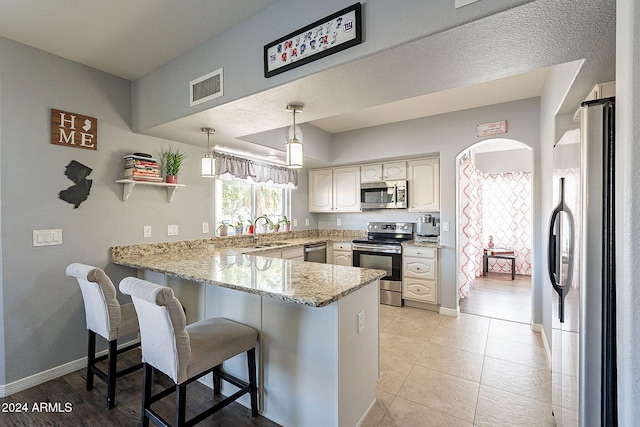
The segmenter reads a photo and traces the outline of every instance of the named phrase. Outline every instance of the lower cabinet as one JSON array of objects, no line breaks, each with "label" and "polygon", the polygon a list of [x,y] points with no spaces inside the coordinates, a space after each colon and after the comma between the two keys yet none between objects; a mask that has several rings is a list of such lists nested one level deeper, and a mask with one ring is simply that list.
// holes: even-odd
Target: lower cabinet
[{"label": "lower cabinet", "polygon": [[352,253],[352,248],[351,243],[347,242],[336,242],[332,244],[333,254],[333,265],[353,266]]},{"label": "lower cabinet", "polygon": [[403,293],[403,299],[434,304],[438,303],[438,248],[413,247],[408,246],[403,248],[403,275],[402,279]]}]

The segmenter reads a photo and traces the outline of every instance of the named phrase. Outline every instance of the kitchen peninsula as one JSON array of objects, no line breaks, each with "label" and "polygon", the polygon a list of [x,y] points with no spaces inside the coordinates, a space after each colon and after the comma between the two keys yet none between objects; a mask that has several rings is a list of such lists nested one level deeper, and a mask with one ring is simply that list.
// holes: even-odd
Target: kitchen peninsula
[{"label": "kitchen peninsula", "polygon": [[[258,357],[260,406],[264,416],[282,425],[309,426],[357,426],[375,401],[375,387],[379,370],[379,338],[378,329],[379,279],[385,275],[384,271],[273,258],[259,255],[267,248],[251,246],[252,240],[238,242],[238,246],[219,247],[215,239],[196,241],[113,247],[111,256],[114,264],[135,268],[139,277],[174,288],[179,299],[184,302],[189,321],[210,317],[225,317],[253,327],[260,332]],[[246,378],[246,360],[239,356],[225,363],[225,369]],[[294,239],[280,245],[294,246],[303,240]]]}]

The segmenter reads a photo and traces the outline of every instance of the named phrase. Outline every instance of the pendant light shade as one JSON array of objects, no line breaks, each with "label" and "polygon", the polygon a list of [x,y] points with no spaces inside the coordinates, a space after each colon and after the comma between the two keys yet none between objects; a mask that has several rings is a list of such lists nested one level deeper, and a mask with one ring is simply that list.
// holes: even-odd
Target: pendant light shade
[{"label": "pendant light shade", "polygon": [[215,133],[215,129],[211,128],[201,128],[201,132],[207,134],[207,152],[201,160],[201,177],[210,178],[215,178],[215,159],[212,152],[210,150],[210,135]]},{"label": "pendant light shade", "polygon": [[300,128],[296,125],[295,118],[296,113],[302,111],[303,105],[288,105],[287,110],[293,113],[293,125],[287,129],[286,159],[288,168],[302,168],[304,160],[304,151],[302,142],[303,136]]}]

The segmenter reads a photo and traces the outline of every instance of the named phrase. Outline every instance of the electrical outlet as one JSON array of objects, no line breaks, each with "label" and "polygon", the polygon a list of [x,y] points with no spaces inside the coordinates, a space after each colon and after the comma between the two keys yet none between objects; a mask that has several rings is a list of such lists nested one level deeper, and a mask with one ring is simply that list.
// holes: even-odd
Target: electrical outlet
[{"label": "electrical outlet", "polygon": [[440,225],[442,225],[442,231],[450,231],[450,223],[448,222],[444,222]]},{"label": "electrical outlet", "polygon": [[360,311],[357,316],[358,324],[358,334],[360,334],[364,329],[364,311]]},{"label": "electrical outlet", "polygon": [[178,235],[178,225],[168,225],[168,227],[167,231],[169,236],[173,236]]},{"label": "electrical outlet", "polygon": [[341,219],[339,218],[335,221],[337,222],[337,226],[341,226]]},{"label": "electrical outlet", "polygon": [[306,218],[305,221],[305,226],[309,226],[310,223],[309,218]]},{"label": "electrical outlet", "polygon": [[209,223],[207,222],[203,222],[202,225],[202,231],[204,234],[209,233]]},{"label": "electrical outlet", "polygon": [[298,226],[298,223],[297,218],[294,218],[292,222],[294,228]]},{"label": "electrical outlet", "polygon": [[143,229],[143,237],[147,238],[151,237],[151,226],[144,226]]}]

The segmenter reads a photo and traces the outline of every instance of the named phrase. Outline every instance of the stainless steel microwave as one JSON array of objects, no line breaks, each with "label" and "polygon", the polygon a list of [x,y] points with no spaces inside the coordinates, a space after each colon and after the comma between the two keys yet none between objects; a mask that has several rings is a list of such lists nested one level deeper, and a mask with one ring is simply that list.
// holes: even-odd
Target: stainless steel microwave
[{"label": "stainless steel microwave", "polygon": [[407,208],[407,180],[399,180],[397,181],[387,181],[375,183],[361,183],[361,209],[398,209]]}]

